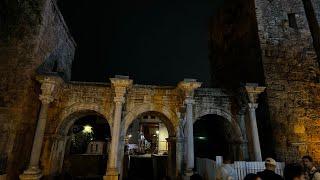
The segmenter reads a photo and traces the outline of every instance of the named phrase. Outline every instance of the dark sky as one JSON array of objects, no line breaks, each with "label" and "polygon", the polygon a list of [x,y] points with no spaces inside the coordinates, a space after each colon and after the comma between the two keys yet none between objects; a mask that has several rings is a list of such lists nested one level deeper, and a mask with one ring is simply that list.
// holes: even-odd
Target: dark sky
[{"label": "dark sky", "polygon": [[75,60],[73,64],[73,70],[72,79],[82,81],[91,81],[106,82],[108,78],[114,76],[115,74],[128,75],[133,78],[135,83],[148,84],[174,85],[184,78],[196,78],[200,81],[205,82],[209,82],[208,37],[208,29],[209,17],[214,10],[214,6],[213,0],[176,0],[161,0],[60,0],[58,3],[66,21],[77,44]]}]

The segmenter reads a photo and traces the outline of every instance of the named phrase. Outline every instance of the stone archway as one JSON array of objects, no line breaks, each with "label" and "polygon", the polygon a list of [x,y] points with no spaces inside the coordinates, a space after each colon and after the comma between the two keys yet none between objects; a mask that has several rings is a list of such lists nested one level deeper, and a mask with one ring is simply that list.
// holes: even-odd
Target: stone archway
[{"label": "stone archway", "polygon": [[200,119],[201,117],[212,114],[213,115],[217,115],[222,117],[230,123],[234,130],[236,135],[237,136],[239,141],[242,142],[243,140],[243,135],[242,133],[239,125],[230,113],[222,109],[218,108],[212,108],[210,109],[205,109],[198,113],[196,115],[194,119],[194,123]]},{"label": "stone archway", "polygon": [[[243,141],[242,135],[239,127],[237,123],[230,114],[220,109],[216,109],[211,111],[204,111],[198,115],[194,122],[194,129],[195,147],[197,144],[197,152],[195,151],[198,156],[209,156],[205,158],[213,158],[217,155],[221,155],[226,156],[235,160],[240,160],[242,156],[241,154],[240,145]],[[211,153],[201,153],[203,148],[212,149]],[[211,130],[204,130],[205,128],[210,126]],[[212,130],[211,126],[217,128]],[[204,133],[199,133],[201,130]],[[206,136],[200,136],[204,134]],[[203,127],[204,129],[200,130]]]},{"label": "stone archway", "polygon": [[177,130],[179,120],[177,114],[165,106],[161,105],[160,105],[149,103],[145,104],[143,104],[136,107],[130,110],[125,116],[123,121],[124,125],[124,132],[126,132],[129,126],[135,119],[137,117],[141,114],[147,112],[157,112],[162,114],[167,117],[166,119],[170,121],[166,122],[168,124],[168,128],[172,128],[169,130],[173,133],[169,135],[173,137],[176,133],[176,128]]},{"label": "stone archway", "polygon": [[59,135],[65,135],[67,134],[70,127],[75,121],[75,120],[80,118],[86,115],[92,114],[96,114],[95,113],[100,115],[106,119],[109,125],[113,124],[112,123],[112,113],[108,111],[105,111],[99,104],[81,103],[76,103],[62,110],[60,114],[59,115],[58,121],[59,123],[56,130],[56,134]]},{"label": "stone archway", "polygon": [[[175,164],[176,158],[175,151],[176,153],[176,132],[178,124],[178,117],[175,113],[165,106],[148,103],[149,104],[143,104],[136,107],[129,111],[125,116],[123,121],[122,122],[122,127],[124,127],[121,132],[121,147],[119,152],[120,160],[122,160],[118,163],[122,165],[122,163],[124,156],[124,139],[129,127],[136,119],[137,118],[143,114],[149,113],[153,113],[157,116],[159,116],[166,127],[168,131],[169,136],[167,140],[168,144],[168,169],[171,171],[167,173],[171,176],[174,177],[176,172]],[[121,166],[120,168],[122,172],[121,175],[123,175],[123,169]]]},{"label": "stone archway", "polygon": [[104,114],[110,114],[105,112],[96,104],[75,104],[62,110],[59,116],[59,123],[56,129],[55,133],[53,137],[49,163],[50,165],[49,170],[50,174],[55,175],[62,173],[63,162],[65,157],[65,152],[67,144],[70,139],[69,133],[72,126],[77,120],[82,118],[86,116],[94,115],[99,116],[106,120],[106,123],[111,127],[110,120],[111,122],[110,116]]}]

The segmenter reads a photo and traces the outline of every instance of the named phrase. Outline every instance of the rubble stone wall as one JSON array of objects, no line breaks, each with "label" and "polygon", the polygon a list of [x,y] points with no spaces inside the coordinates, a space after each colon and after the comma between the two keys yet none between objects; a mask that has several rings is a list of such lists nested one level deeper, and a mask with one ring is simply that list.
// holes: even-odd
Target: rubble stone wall
[{"label": "rubble stone wall", "polygon": [[[299,160],[302,155],[308,154],[314,157],[318,162],[320,159],[320,127],[320,94],[319,73],[316,54],[313,47],[313,42],[302,1],[298,0],[290,0],[285,1],[281,0],[266,1],[262,0],[255,0],[260,43],[262,51],[262,57],[265,77],[267,100],[269,106],[272,128],[274,132],[273,136],[276,143],[275,148],[278,160],[283,161],[290,161]],[[297,28],[289,27],[288,13],[294,13],[296,18]]]},{"label": "rubble stone wall", "polygon": [[[63,52],[61,55],[51,59],[59,62],[58,69],[66,78],[70,78],[71,66],[75,45],[71,37],[60,13],[55,4],[55,1],[47,0],[31,1],[27,0],[22,2],[18,5],[13,4],[11,9],[10,2],[8,6],[8,17],[19,17],[15,19],[7,19],[5,25],[7,28],[2,30],[1,35],[5,34],[4,38],[0,40],[0,121],[3,127],[0,132],[0,150],[1,156],[8,156],[7,169],[8,179],[15,179],[25,169],[28,164],[35,129],[37,120],[37,116],[40,106],[40,101],[37,99],[40,92],[39,84],[35,80],[36,71],[48,58],[52,52],[57,51]],[[10,34],[3,31],[10,30]],[[41,72],[48,73],[46,70]]]}]

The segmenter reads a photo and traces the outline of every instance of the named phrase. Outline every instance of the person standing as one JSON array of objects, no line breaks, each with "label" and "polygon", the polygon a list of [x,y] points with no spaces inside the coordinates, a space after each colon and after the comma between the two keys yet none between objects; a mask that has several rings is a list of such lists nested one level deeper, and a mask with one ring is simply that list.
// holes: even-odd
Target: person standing
[{"label": "person standing", "polygon": [[265,170],[257,173],[258,176],[261,177],[262,180],[283,180],[283,178],[279,175],[275,173],[276,165],[276,161],[272,158],[266,158],[265,163]]},{"label": "person standing", "polygon": [[306,180],[303,168],[300,164],[287,164],[284,169],[284,179],[287,180]]},{"label": "person standing", "polygon": [[217,169],[216,174],[216,178],[214,179],[219,180],[235,180],[236,178],[236,172],[234,168],[233,168],[231,164],[232,162],[231,163],[231,158],[226,158],[221,166]]},{"label": "person standing", "polygon": [[302,163],[305,171],[306,177],[307,175],[307,180],[320,180],[320,173],[318,169],[314,166],[312,157],[307,155],[302,157]]}]

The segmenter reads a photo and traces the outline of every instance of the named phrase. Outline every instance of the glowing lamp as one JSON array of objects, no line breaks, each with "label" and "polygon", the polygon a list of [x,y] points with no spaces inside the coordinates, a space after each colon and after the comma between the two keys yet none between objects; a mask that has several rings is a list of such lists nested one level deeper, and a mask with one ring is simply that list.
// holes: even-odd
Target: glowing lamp
[{"label": "glowing lamp", "polygon": [[93,127],[89,125],[85,125],[83,131],[83,133],[92,133],[93,132],[92,128]]}]

